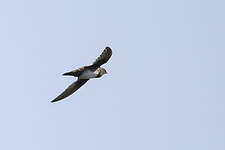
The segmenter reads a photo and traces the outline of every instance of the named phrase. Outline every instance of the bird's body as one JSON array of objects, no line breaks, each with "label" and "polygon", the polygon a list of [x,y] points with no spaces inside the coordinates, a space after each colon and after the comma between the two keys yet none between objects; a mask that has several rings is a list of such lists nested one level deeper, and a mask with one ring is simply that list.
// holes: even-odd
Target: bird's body
[{"label": "bird's body", "polygon": [[86,70],[77,78],[82,79],[87,79],[96,78],[98,76],[98,72],[96,71],[92,72],[94,71],[89,70]]},{"label": "bird's body", "polygon": [[89,79],[94,78],[98,78],[107,73],[105,69],[101,67],[100,66],[108,61],[112,54],[112,50],[108,47],[106,47],[102,53],[96,60],[93,64],[81,67],[77,69],[70,72],[64,73],[63,75],[78,77],[77,81],[76,81],[69,86],[66,90],[53,100],[50,102],[55,102],[65,98],[73,93],[77,90],[89,80]]}]

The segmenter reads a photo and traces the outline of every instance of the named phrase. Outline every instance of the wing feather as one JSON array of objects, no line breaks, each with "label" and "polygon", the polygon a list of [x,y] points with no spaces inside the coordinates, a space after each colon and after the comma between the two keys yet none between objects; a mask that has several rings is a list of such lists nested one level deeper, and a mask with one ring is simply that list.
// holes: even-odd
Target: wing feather
[{"label": "wing feather", "polygon": [[52,103],[63,99],[69,96],[79,89],[81,86],[85,84],[88,80],[89,79],[78,79],[78,80],[74,82],[66,89],[58,96],[53,100],[51,101]]},{"label": "wing feather", "polygon": [[106,63],[110,58],[112,54],[112,51],[110,47],[106,47],[99,57],[93,62],[92,66],[97,67],[97,68]]}]

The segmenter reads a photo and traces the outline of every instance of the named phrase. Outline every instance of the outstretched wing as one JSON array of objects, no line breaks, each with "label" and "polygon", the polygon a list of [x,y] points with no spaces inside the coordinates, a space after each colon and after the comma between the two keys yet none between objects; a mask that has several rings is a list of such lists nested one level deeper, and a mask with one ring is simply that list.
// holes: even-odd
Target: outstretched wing
[{"label": "outstretched wing", "polygon": [[106,63],[110,58],[112,54],[112,51],[110,47],[106,47],[100,56],[93,62],[92,66],[97,67],[97,68]]},{"label": "outstretched wing", "polygon": [[63,92],[53,100],[51,101],[52,103],[63,99],[67,97],[73,93],[77,90],[89,80],[87,79],[78,79],[78,80],[74,82]]}]

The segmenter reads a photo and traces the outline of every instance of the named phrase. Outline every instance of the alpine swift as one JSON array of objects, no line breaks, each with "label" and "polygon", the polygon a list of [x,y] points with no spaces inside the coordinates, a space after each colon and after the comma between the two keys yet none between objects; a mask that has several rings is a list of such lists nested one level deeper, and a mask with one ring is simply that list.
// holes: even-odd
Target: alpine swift
[{"label": "alpine swift", "polygon": [[79,78],[74,82],[58,96],[53,100],[50,102],[55,102],[63,99],[69,96],[75,92],[76,91],[90,79],[93,78],[99,78],[105,74],[107,74],[106,70],[100,66],[106,63],[110,58],[112,54],[112,51],[110,47],[106,47],[99,57],[90,65],[84,66],[70,72],[67,72],[62,75],[68,76],[72,76],[77,77]]}]

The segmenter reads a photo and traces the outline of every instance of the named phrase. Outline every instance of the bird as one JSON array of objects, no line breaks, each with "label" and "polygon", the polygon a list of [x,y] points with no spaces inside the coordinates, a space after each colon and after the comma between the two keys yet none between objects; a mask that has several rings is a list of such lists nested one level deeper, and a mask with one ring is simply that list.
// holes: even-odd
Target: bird
[{"label": "bird", "polygon": [[66,76],[72,76],[77,77],[77,80],[74,82],[68,87],[59,95],[54,99],[51,102],[51,103],[59,101],[69,96],[79,89],[82,86],[90,79],[95,78],[99,78],[103,76],[105,74],[107,74],[107,71],[103,68],[100,66],[106,63],[110,58],[112,56],[112,52],[111,48],[107,46],[103,51],[99,57],[90,65],[83,66],[79,68],[69,72],[64,73],[63,75]]}]

